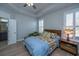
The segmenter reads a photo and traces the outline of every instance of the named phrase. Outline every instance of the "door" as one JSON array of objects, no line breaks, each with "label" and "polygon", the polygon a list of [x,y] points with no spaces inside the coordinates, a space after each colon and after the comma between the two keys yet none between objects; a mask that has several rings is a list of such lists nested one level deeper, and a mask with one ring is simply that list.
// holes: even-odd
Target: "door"
[{"label": "door", "polygon": [[16,43],[16,20],[12,19],[9,20],[8,29],[8,45]]}]

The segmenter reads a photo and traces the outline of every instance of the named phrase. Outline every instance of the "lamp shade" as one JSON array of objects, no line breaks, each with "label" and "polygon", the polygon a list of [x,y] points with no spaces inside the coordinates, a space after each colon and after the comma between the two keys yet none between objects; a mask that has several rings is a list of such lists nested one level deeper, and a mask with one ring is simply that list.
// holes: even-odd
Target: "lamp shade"
[{"label": "lamp shade", "polygon": [[68,37],[69,35],[69,38],[72,38],[74,33],[74,30],[70,28],[65,28],[64,31],[65,36]]},{"label": "lamp shade", "polygon": [[66,34],[73,34],[74,33],[73,29],[68,29],[70,28],[64,30],[65,35]]}]

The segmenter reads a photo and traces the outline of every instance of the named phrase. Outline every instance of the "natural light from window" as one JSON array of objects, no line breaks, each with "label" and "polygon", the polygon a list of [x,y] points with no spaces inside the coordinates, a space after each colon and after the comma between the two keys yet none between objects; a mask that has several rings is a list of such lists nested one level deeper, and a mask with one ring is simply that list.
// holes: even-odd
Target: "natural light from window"
[{"label": "natural light from window", "polygon": [[71,14],[67,14],[66,17],[66,26],[73,26],[73,13],[69,13]]},{"label": "natural light from window", "polygon": [[44,22],[42,18],[40,21],[39,19],[39,33],[42,33],[43,32],[43,28],[44,24],[43,25]]},{"label": "natural light from window", "polygon": [[65,27],[63,28],[72,28],[74,31],[74,36],[72,36],[79,40],[79,11],[74,11],[76,12],[73,12],[65,14]]},{"label": "natural light from window", "polygon": [[78,37],[79,35],[79,12],[76,12],[76,19],[75,20],[76,24],[75,22],[76,29],[75,27],[76,33],[75,31],[76,35],[74,36]]}]

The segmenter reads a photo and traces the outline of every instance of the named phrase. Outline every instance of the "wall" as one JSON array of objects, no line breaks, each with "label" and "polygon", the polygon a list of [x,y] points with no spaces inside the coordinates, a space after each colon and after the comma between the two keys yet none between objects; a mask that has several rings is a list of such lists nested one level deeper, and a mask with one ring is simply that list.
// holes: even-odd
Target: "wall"
[{"label": "wall", "polygon": [[44,28],[47,29],[61,29],[63,24],[61,23],[63,23],[62,19],[63,19],[62,13],[57,12],[57,13],[50,14],[44,17]]},{"label": "wall", "polygon": [[79,5],[73,5],[75,6],[71,6],[61,9],[58,10],[47,14],[48,15],[43,16],[44,20],[44,28],[47,29],[56,29],[61,30],[63,28],[64,18],[64,13],[75,8],[79,8]]},{"label": "wall", "polygon": [[17,36],[17,40],[20,41],[21,40],[30,33],[36,31],[37,31],[37,20],[35,18],[31,17],[30,17],[26,15],[15,13],[8,13],[4,10],[5,11],[0,10],[0,17],[6,17],[4,18],[11,19],[9,18],[14,19],[15,19],[17,24],[16,28],[17,26],[17,34],[16,32]]},{"label": "wall", "polygon": [[9,14],[5,12],[0,10],[0,17],[9,18],[11,16]]},{"label": "wall", "polygon": [[22,39],[30,33],[35,32],[33,31],[37,31],[37,20],[34,18],[23,15],[16,15],[15,17],[17,24],[17,39],[20,40]]}]

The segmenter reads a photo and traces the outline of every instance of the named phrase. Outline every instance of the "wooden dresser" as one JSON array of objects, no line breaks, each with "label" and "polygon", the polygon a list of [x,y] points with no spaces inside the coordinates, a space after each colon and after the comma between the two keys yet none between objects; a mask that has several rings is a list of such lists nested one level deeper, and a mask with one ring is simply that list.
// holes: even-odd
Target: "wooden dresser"
[{"label": "wooden dresser", "polygon": [[64,39],[63,39],[61,40],[60,41],[60,48],[68,52],[73,54],[74,55],[78,55],[78,43],[73,41],[68,41]]}]

